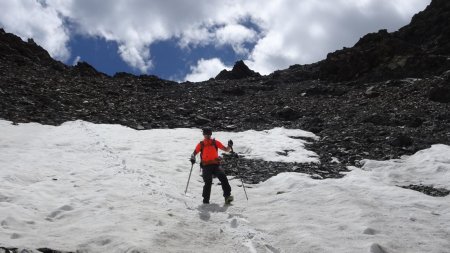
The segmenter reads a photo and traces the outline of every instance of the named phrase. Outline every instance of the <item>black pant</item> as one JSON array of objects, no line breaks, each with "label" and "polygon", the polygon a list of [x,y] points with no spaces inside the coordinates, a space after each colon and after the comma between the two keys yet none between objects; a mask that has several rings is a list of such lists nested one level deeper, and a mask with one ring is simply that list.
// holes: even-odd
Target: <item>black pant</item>
[{"label": "black pant", "polygon": [[210,197],[213,175],[217,175],[215,176],[220,180],[223,191],[223,197],[227,197],[231,195],[231,188],[229,184],[228,180],[224,172],[219,166],[220,165],[205,165],[207,166],[202,166],[202,175],[204,182],[203,193],[202,195],[204,199],[204,201],[209,201]]}]

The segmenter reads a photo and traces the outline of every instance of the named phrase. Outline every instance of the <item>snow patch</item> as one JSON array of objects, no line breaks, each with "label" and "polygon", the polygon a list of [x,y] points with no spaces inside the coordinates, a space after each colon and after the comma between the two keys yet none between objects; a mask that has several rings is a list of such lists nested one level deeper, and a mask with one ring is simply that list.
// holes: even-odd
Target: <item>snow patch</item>
[{"label": "snow patch", "polygon": [[[365,161],[363,169],[354,168],[341,179],[312,180],[308,175],[296,173],[282,173],[248,189],[248,202],[238,179],[230,181],[235,200],[232,205],[223,205],[222,189],[214,181],[210,205],[203,205],[201,194],[203,184],[197,165],[193,171],[187,196],[184,192],[190,168],[189,155],[202,136],[198,129],[160,129],[139,131],[116,125],[97,125],[81,121],[69,122],[57,127],[32,123],[15,126],[9,122],[0,120],[0,230],[1,246],[34,249],[44,247],[70,251],[91,252],[224,252],[378,252],[446,252],[450,247],[450,197],[434,198],[415,191],[401,188],[396,184],[425,183],[449,188],[450,146],[436,145],[411,156],[389,161]],[[237,133],[216,132],[214,136],[226,144],[227,139],[234,139],[236,150],[247,157],[276,161],[307,162],[318,158],[313,153],[304,149],[305,142],[288,136],[303,136],[318,139],[313,134],[301,131],[277,128],[266,131],[248,131]],[[277,153],[284,150],[295,150],[284,156]]]},{"label": "snow patch", "polygon": [[372,176],[384,181],[386,184],[393,185],[402,185],[417,184],[432,185],[438,188],[441,187],[450,189],[450,147],[442,144],[437,144],[428,149],[422,150],[411,156],[406,156],[399,159],[384,161],[363,160],[364,165],[363,165],[362,169],[371,172]]}]

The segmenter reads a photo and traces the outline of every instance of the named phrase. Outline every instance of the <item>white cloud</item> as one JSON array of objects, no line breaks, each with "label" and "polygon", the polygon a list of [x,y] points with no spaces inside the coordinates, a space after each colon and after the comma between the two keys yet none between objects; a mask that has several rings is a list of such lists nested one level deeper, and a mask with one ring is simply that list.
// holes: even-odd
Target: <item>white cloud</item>
[{"label": "white cloud", "polygon": [[59,60],[65,61],[70,57],[70,53],[67,44],[69,40],[68,30],[64,27],[63,22],[54,8],[46,6],[37,1],[18,1],[0,0],[0,10],[2,10],[2,15],[0,15],[0,27],[2,27],[8,32],[13,33],[19,36],[25,41],[29,38],[33,38],[35,42],[47,50],[51,56]]},{"label": "white cloud", "polygon": [[249,42],[255,42],[257,38],[257,33],[253,30],[239,24],[231,24],[221,28],[216,31],[216,39],[219,45],[231,45],[236,53],[243,55],[248,54],[248,49],[242,43]]},{"label": "white cloud", "polygon": [[[69,53],[67,46],[68,36],[67,28],[63,28],[64,20],[69,20],[71,32],[89,36],[95,36],[117,42],[119,46],[119,54],[125,62],[143,72],[147,72],[152,66],[150,45],[156,42],[175,38],[181,47],[189,49],[207,45],[213,45],[219,48],[228,45],[232,47],[237,54],[247,57],[246,61],[252,69],[264,74],[296,64],[311,63],[325,58],[326,54],[346,46],[350,47],[364,34],[386,28],[393,31],[408,23],[413,14],[424,9],[431,0],[277,0],[222,0],[200,1],[173,0],[161,1],[135,0],[115,0],[106,2],[102,0],[62,0],[18,1],[0,0],[0,7],[6,14],[0,15],[0,23],[9,31],[24,37],[33,37],[54,56],[61,59],[67,58]],[[255,48],[245,48],[250,42]]]},{"label": "white cloud", "polygon": [[72,64],[74,66],[78,64],[79,61],[80,63],[81,57],[79,56],[77,56],[74,60]]},{"label": "white cloud", "polygon": [[146,73],[152,66],[152,63],[150,59],[150,54],[149,50],[147,46],[136,46],[124,43],[125,44],[119,45],[119,50],[118,52],[122,59],[130,65],[134,67],[139,69],[142,73]]},{"label": "white cloud", "polygon": [[180,47],[185,48],[190,48],[188,47],[192,45],[195,46],[203,46],[208,44],[212,41],[214,36],[213,35],[206,27],[197,27],[199,28],[188,29],[182,33],[182,35],[179,39],[179,43]]},{"label": "white cloud", "polygon": [[[216,27],[225,27],[230,24],[235,24],[240,20],[239,7],[234,1],[218,0],[203,2],[197,2],[177,0],[161,1],[133,0],[117,0],[112,3],[105,4],[104,0],[79,0],[75,1],[69,0],[46,0],[47,4],[58,9],[61,14],[75,25],[76,32],[89,36],[97,36],[118,42],[119,48],[119,53],[122,59],[131,66],[136,68],[145,73],[152,67],[151,55],[149,51],[150,45],[155,42],[175,38],[179,40],[181,46],[198,46],[212,43],[216,43],[215,33]],[[239,43],[234,40],[232,46],[237,50],[244,51]]]},{"label": "white cloud", "polygon": [[216,76],[218,73],[224,69],[230,70],[233,67],[226,66],[220,59],[216,58],[214,58],[206,60],[202,58],[198,61],[196,66],[191,66],[190,71],[191,69],[191,73],[190,73],[185,77],[185,81],[197,82],[204,81]]},{"label": "white cloud", "polygon": [[258,38],[258,33],[253,29],[238,23],[232,23],[228,24],[210,24],[210,27],[203,26],[197,27],[192,27],[185,30],[178,38],[180,47],[184,48],[199,47],[213,44],[217,48],[223,47],[228,45],[232,47],[235,53],[240,55],[247,56],[249,53],[249,49],[245,47],[245,43],[255,43]]}]

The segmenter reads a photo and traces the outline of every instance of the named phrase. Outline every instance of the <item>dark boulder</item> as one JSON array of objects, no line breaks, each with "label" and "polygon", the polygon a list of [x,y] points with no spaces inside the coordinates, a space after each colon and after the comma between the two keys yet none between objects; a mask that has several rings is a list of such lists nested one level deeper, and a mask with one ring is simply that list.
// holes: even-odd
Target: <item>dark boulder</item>
[{"label": "dark boulder", "polygon": [[[416,128],[422,126],[424,119],[417,115],[413,113],[408,113],[410,114],[391,114],[387,119],[391,126],[405,126],[413,128]],[[377,119],[382,122],[384,121],[381,119]]]},{"label": "dark boulder", "polygon": [[298,112],[291,108],[287,106],[286,107],[274,111],[274,114],[279,118],[288,121],[292,121],[298,119],[300,116],[299,112]]},{"label": "dark boulder", "polygon": [[406,135],[402,134],[401,134],[394,138],[394,139],[391,143],[392,146],[399,147],[407,147],[412,146],[413,142],[412,138]]},{"label": "dark boulder", "polygon": [[429,95],[429,99],[432,101],[443,103],[450,103],[450,87],[445,87],[439,86],[441,87],[434,87],[430,90]]},{"label": "dark boulder", "polygon": [[418,127],[422,126],[422,125],[424,121],[422,118],[416,117],[412,117],[408,119],[407,119],[405,123],[406,126],[414,128],[418,128]]},{"label": "dark boulder", "polygon": [[378,126],[390,126],[394,125],[394,124],[391,119],[388,115],[383,115],[378,113],[374,113],[362,119],[362,122],[367,123],[371,123]]},{"label": "dark boulder", "polygon": [[376,87],[372,86],[368,88],[365,92],[365,96],[369,98],[374,98],[380,96],[380,93],[376,91]]},{"label": "dark boulder", "polygon": [[245,90],[241,87],[231,87],[233,88],[229,88],[222,90],[222,92],[223,94],[228,95],[240,96],[245,95]]},{"label": "dark boulder", "polygon": [[334,86],[326,86],[316,85],[318,86],[314,86],[307,89],[303,92],[301,93],[305,93],[306,96],[341,96],[345,94],[346,92],[342,87]]}]

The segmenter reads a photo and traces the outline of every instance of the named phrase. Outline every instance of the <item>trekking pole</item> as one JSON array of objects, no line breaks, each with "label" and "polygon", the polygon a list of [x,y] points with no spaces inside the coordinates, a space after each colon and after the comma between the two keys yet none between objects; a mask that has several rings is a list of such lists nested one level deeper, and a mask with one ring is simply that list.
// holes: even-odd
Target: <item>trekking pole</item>
[{"label": "trekking pole", "polygon": [[[248,201],[248,196],[246,192],[245,186],[242,178],[240,175],[239,171],[239,167],[237,166],[236,165],[237,169],[237,172],[238,176],[241,180],[241,181],[244,191],[247,201]],[[234,153],[237,159],[238,158],[239,158],[238,154],[234,152],[233,148],[231,146],[231,153]]]},{"label": "trekking pole", "polygon": [[185,188],[185,193],[186,195],[187,191],[190,179],[193,167],[194,163],[193,162],[190,170],[190,172],[189,177],[187,183],[186,190]]}]

